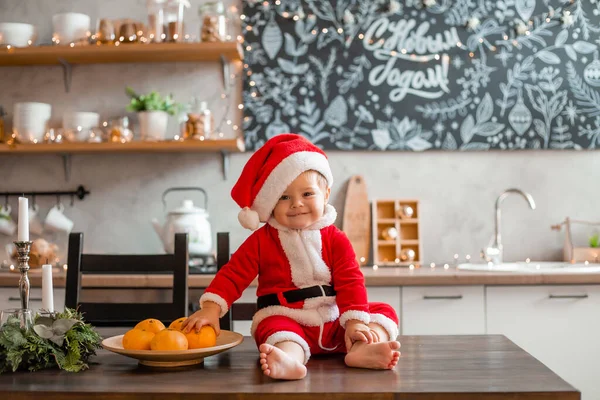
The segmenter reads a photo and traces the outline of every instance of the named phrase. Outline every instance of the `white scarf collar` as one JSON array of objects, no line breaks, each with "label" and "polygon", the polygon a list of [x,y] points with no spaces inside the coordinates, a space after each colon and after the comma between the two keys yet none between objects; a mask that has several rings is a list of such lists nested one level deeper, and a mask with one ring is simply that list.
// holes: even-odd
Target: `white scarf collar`
[{"label": "white scarf collar", "polygon": [[[322,217],[310,226],[301,230],[291,229],[279,224],[272,216],[267,223],[278,230],[278,236],[283,249],[291,269],[292,282],[299,288],[317,285],[325,285],[330,283],[332,274],[322,258],[322,241],[320,229],[332,225],[337,217],[337,213],[334,207],[328,204]],[[310,307],[310,302],[306,302],[305,307]]]},{"label": "white scarf collar", "polygon": [[[331,204],[326,204],[324,214],[315,222],[311,225],[301,230],[319,230],[325,227],[332,225],[335,221],[337,217],[337,212],[335,208]],[[267,222],[270,225],[274,228],[280,231],[288,232],[294,230],[278,223],[272,215]]]}]

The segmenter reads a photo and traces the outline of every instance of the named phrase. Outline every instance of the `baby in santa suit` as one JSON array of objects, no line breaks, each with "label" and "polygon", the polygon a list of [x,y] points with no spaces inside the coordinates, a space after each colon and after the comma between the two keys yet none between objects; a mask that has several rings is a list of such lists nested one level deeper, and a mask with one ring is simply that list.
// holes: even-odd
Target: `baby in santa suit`
[{"label": "baby in santa suit", "polygon": [[[328,202],[333,179],[326,154],[302,136],[294,134],[281,134],[273,137],[252,155],[232,190],[232,198],[243,208],[238,217],[241,225],[254,231],[219,271],[200,299],[201,309],[188,318],[183,325],[186,332],[209,324],[219,333],[219,320],[258,275],[257,302],[258,310],[253,318],[251,332],[259,348],[261,367],[265,375],[278,379],[302,379],[306,374],[306,364],[311,354],[346,353],[345,362],[348,366],[373,369],[392,369],[399,360],[398,319],[393,308],[385,303],[368,303],[364,279],[351,245],[344,233],[334,226],[336,211]],[[259,228],[260,221],[266,224]]]}]

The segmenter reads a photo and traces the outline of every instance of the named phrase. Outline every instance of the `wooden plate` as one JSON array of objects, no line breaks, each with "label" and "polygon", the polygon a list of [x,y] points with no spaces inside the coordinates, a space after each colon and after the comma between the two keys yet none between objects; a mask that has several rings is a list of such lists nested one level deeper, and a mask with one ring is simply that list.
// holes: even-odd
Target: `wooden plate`
[{"label": "wooden plate", "polygon": [[205,357],[217,354],[239,345],[243,340],[243,336],[235,332],[225,330],[221,330],[220,334],[217,338],[217,342],[216,346],[198,349],[175,351],[130,350],[124,349],[122,345],[122,339],[124,335],[120,335],[107,338],[102,341],[102,345],[104,349],[129,357],[139,360],[139,364],[155,367],[174,367],[187,366],[202,363]]}]

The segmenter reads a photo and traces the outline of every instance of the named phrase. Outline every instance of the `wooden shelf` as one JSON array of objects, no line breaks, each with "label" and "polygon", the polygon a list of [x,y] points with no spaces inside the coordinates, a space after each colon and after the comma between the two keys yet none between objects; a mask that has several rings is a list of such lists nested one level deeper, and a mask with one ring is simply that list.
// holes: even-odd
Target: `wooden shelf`
[{"label": "wooden shelf", "polygon": [[78,142],[62,143],[18,144],[10,146],[6,144],[0,144],[0,154],[74,154],[97,153],[158,153],[181,152],[216,152],[220,151],[229,152],[242,152],[246,149],[242,138],[235,139],[212,140],[198,141],[165,141],[161,142],[141,141],[135,141],[127,143],[92,143]]},{"label": "wooden shelf", "polygon": [[168,43],[138,44],[104,45],[100,46],[92,45],[71,47],[67,46],[33,46],[25,48],[13,48],[0,50],[0,66],[49,65],[60,65],[62,60],[70,64],[126,63],[174,62],[213,61],[218,61],[222,55],[230,61],[243,59],[243,54],[240,43],[234,42],[207,42],[205,43]]},{"label": "wooden shelf", "polygon": [[400,240],[400,244],[403,245],[417,245],[419,244],[419,240]]},{"label": "wooden shelf", "polygon": [[0,155],[48,154],[62,155],[64,163],[65,179],[69,181],[71,165],[71,154],[102,154],[125,153],[163,153],[220,152],[224,179],[227,179],[229,167],[229,153],[236,152],[243,152],[245,148],[244,140],[241,138],[231,139],[196,141],[165,141],[161,142],[137,141],[126,143],[86,143],[82,142],[62,143],[18,144],[14,145],[0,144]]}]

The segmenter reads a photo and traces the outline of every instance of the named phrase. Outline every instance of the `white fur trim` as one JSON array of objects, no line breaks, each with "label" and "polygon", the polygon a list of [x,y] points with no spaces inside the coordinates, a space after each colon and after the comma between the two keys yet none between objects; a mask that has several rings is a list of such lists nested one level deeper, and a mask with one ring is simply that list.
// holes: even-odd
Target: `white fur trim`
[{"label": "white fur trim", "polygon": [[346,324],[348,320],[358,320],[368,325],[371,321],[370,314],[364,311],[353,310],[349,310],[341,314],[339,324],[345,329]]},{"label": "white fur trim", "polygon": [[280,224],[272,217],[268,222],[269,224],[278,230],[278,236],[287,259],[290,265],[292,281],[298,288],[307,287],[317,285],[328,285],[331,281],[331,272],[329,268],[322,259],[322,239],[320,229],[333,224],[337,216],[337,212],[333,206],[327,205],[323,216],[313,224],[305,229],[299,230],[290,229]]},{"label": "white fur trim", "polygon": [[289,230],[287,231],[279,230],[278,234],[283,250],[290,265],[290,269],[292,281],[296,287],[300,288],[318,285],[328,285],[331,281],[331,271],[322,258],[322,242],[320,230]]},{"label": "white fur trim", "polygon": [[[321,305],[317,307],[315,302],[309,305],[315,308],[305,309],[295,309],[282,306],[271,306],[258,310],[254,316],[251,327],[251,334],[253,335],[258,325],[265,319],[271,316],[279,315],[288,317],[304,326],[319,326],[325,323],[336,320],[339,316],[339,310],[335,302],[335,297],[319,297]],[[307,305],[305,300],[305,307]]]},{"label": "white fur trim", "polygon": [[254,211],[247,207],[244,207],[238,214],[238,220],[243,227],[247,229],[254,230],[258,229],[260,222],[258,212]]},{"label": "white fur trim", "polygon": [[287,331],[281,331],[273,334],[266,339],[265,343],[273,346],[277,344],[286,341],[291,341],[298,344],[303,348],[304,352],[304,364],[307,363],[311,355],[309,346],[307,342],[303,338],[297,334],[293,332]]},{"label": "white fur trim", "polygon": [[393,320],[386,316],[382,314],[370,314],[371,319],[370,323],[379,324],[388,334],[390,341],[396,340],[399,334],[399,328],[397,324]]},{"label": "white fur trim", "polygon": [[275,206],[281,195],[292,182],[303,172],[310,170],[315,170],[321,173],[327,181],[330,188],[333,183],[333,178],[327,158],[323,154],[313,151],[302,151],[291,154],[280,162],[271,172],[261,187],[254,200],[251,208],[257,212],[262,222],[268,221]]},{"label": "white fur trim", "polygon": [[201,309],[204,302],[209,301],[213,302],[219,305],[221,309],[221,312],[219,316],[220,318],[222,317],[227,313],[228,309],[228,305],[225,299],[215,293],[207,292],[201,296],[199,301]]}]

